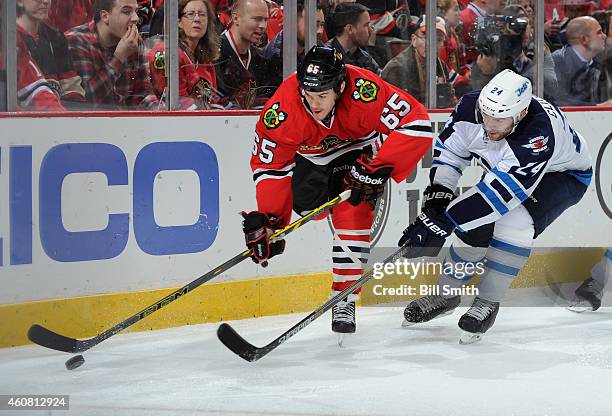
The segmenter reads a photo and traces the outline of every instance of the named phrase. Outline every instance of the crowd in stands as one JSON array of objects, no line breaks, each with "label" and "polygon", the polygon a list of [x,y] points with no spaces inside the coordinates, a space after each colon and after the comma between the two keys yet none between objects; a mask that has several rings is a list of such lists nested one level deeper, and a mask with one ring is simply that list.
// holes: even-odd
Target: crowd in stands
[{"label": "crowd in stands", "polygon": [[[18,99],[21,111],[103,110],[160,110],[166,108],[166,69],[164,27],[164,0],[16,0],[17,17]],[[559,106],[612,105],[612,0],[545,0],[545,43],[543,56],[535,58],[534,0],[438,0],[435,29],[437,42],[436,87],[437,108],[451,108],[464,93],[481,88],[498,72],[508,67],[534,81],[536,59],[542,59],[544,72],[544,98]],[[179,32],[179,93],[181,110],[259,109],[283,80],[283,9],[281,0],[178,0],[178,10],[172,11],[177,20]],[[316,13],[317,43],[332,46],[342,53],[346,62],[369,70],[410,93],[422,102],[426,103],[426,31],[425,0],[319,0]],[[304,0],[297,0],[297,58],[299,66],[305,52]]]}]

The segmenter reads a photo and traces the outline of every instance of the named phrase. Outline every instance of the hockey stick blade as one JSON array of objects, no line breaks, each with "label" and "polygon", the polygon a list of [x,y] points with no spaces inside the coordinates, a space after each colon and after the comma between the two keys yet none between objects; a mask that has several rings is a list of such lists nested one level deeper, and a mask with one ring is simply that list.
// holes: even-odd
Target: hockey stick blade
[{"label": "hockey stick blade", "polygon": [[[213,269],[184,286],[174,291],[165,297],[105,331],[93,337],[81,340],[62,335],[37,324],[32,325],[29,329],[27,335],[30,341],[41,346],[54,350],[72,353],[85,351],[107,339],[157,311],[198,287],[245,260],[251,256],[251,250],[246,250]],[[335,206],[346,200],[350,195],[351,191],[347,190],[304,216],[271,235],[270,240],[275,241],[281,239],[316,217],[330,210]]]},{"label": "hockey stick blade", "polygon": [[261,354],[257,354],[261,349],[251,344],[241,336],[228,324],[222,322],[217,331],[217,336],[226,347],[239,356],[247,361],[252,362],[258,360]]},{"label": "hockey stick blade", "polygon": [[[217,336],[222,343],[230,350],[247,361],[252,362],[256,361],[265,356],[299,332],[357,289],[366,284],[373,276],[375,270],[371,269],[364,275],[341,292],[337,294],[281,335],[263,347],[257,347],[247,341],[239,334],[227,323],[222,323],[217,330]],[[403,257],[411,251],[411,247],[404,246],[385,259],[382,263],[387,263],[394,262]]]},{"label": "hockey stick blade", "polygon": [[83,351],[78,349],[77,344],[78,340],[61,335],[49,330],[46,328],[37,324],[33,324],[28,330],[27,337],[34,343],[48,348],[70,353],[73,353]]}]

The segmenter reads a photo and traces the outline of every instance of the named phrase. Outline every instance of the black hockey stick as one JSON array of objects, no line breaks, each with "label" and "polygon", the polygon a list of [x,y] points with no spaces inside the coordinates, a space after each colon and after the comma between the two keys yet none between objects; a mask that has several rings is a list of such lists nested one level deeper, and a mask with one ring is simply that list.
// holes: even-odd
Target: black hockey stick
[{"label": "black hockey stick", "polygon": [[[227,323],[222,323],[217,330],[217,335],[220,341],[230,350],[247,361],[251,362],[256,361],[265,356],[299,332],[357,289],[366,284],[373,276],[375,270],[371,269],[360,278],[341,292],[331,298],[303,319],[270,343],[262,347],[257,347],[248,342],[240,335]],[[385,263],[394,262],[409,253],[412,247],[403,246],[383,261]]]},{"label": "black hockey stick", "polygon": [[[64,336],[37,324],[32,325],[29,329],[27,336],[34,343],[52,349],[71,353],[82,352],[89,349],[171,303],[180,297],[188,293],[251,256],[251,250],[245,250],[224,263],[170,294],[120,323],[93,337],[81,340]],[[348,190],[280,230],[271,235],[272,240],[282,239],[286,236],[314,218],[328,211],[351,196]]]}]

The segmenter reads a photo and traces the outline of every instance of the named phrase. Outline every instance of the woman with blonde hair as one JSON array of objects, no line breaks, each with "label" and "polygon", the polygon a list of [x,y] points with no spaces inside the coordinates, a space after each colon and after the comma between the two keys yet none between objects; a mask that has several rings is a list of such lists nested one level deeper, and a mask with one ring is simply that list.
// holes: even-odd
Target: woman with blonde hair
[{"label": "woman with blonde hair", "polygon": [[[179,0],[178,7],[179,43],[179,95],[182,109],[208,109],[219,104],[216,79],[215,62],[219,56],[219,37],[215,29],[216,16],[214,10],[208,0]],[[158,41],[148,54],[148,58],[152,84],[159,98],[165,98],[166,81],[164,47],[164,41]]]}]

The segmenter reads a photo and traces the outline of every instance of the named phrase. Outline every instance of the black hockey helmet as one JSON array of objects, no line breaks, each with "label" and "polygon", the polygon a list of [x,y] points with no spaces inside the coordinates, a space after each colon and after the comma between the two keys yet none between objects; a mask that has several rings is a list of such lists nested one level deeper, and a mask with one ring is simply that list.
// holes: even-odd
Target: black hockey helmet
[{"label": "black hockey helmet", "polygon": [[314,46],[305,56],[303,61],[297,72],[297,78],[302,87],[306,91],[319,92],[332,89],[339,93],[339,87],[346,75],[346,68],[342,58],[342,54],[336,51],[333,47],[321,46]]}]

